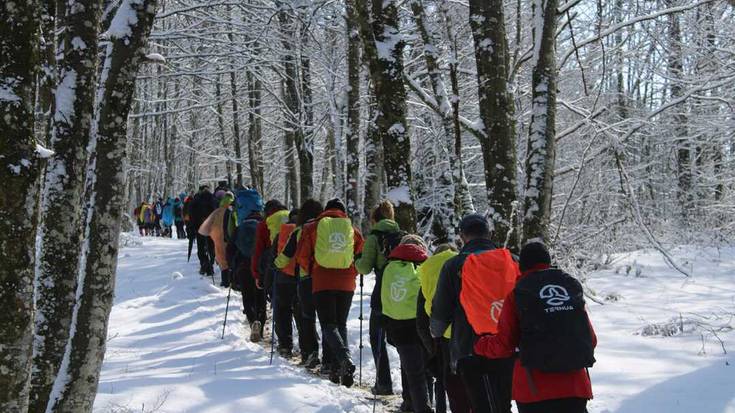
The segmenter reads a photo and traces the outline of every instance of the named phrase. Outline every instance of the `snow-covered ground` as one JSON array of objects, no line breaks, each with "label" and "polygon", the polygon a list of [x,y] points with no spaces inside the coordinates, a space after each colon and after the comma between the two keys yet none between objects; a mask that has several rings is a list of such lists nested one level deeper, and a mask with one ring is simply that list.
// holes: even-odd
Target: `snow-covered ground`
[{"label": "snow-covered ground", "polygon": [[[298,368],[276,357],[272,367],[264,347],[248,342],[239,295],[233,292],[225,338],[221,338],[227,291],[213,286],[211,280],[198,276],[196,258],[186,263],[186,241],[146,238],[121,250],[115,304],[111,317],[107,352],[94,411],[99,412],[221,413],[268,412],[372,412],[372,404],[366,391],[343,388],[301,372]],[[590,310],[598,335],[597,363],[591,372],[596,398],[590,404],[590,413],[735,413],[735,360],[722,350],[735,351],[735,332],[723,326],[732,326],[735,313],[735,250],[691,249],[675,250],[675,256],[693,270],[694,278],[688,280],[667,267],[655,252],[641,252],[617,256],[607,269],[590,275],[588,284],[600,298],[609,298],[604,305],[590,303]],[[356,294],[349,325],[353,357],[358,360],[359,298]],[[365,323],[363,365],[363,381],[370,384],[374,375]],[[394,388],[399,391],[399,378],[394,371]],[[391,349],[394,370],[397,366],[395,352]],[[371,284],[368,280],[365,291],[370,292]],[[364,310],[369,311],[367,294]],[[665,338],[660,332],[674,333]]]}]

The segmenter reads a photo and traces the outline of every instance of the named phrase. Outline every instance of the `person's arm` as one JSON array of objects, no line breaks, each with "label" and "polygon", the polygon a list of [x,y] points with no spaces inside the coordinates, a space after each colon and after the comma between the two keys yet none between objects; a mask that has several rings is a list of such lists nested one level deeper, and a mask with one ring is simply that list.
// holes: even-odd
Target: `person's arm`
[{"label": "person's arm", "polygon": [[474,345],[474,350],[476,354],[490,359],[507,358],[512,356],[519,343],[520,337],[520,322],[515,303],[514,293],[512,291],[505,300],[498,324],[498,333],[495,335],[486,335],[479,338]]},{"label": "person's arm", "polygon": [[264,221],[262,221],[257,224],[255,234],[255,245],[253,254],[251,260],[251,272],[254,279],[259,283],[261,275],[259,274],[258,267],[259,259],[263,252],[268,246],[269,237],[267,228]]},{"label": "person's arm", "polygon": [[430,322],[430,331],[433,338],[442,337],[447,328],[450,326],[453,320],[459,298],[459,293],[456,289],[453,278],[456,277],[457,266],[453,264],[457,261],[453,259],[447,262],[442,268],[434,297],[432,303],[432,312]]},{"label": "person's arm", "polygon": [[416,329],[419,337],[425,349],[429,355],[433,355],[434,351],[434,343],[431,335],[429,325],[431,320],[425,310],[425,306],[426,300],[422,290],[420,289],[418,294],[416,316]]},{"label": "person's arm", "polygon": [[373,270],[376,263],[377,253],[377,237],[374,235],[368,235],[365,241],[361,254],[356,255],[355,266],[359,274],[369,274]]},{"label": "person's arm", "polygon": [[364,249],[364,244],[365,242],[361,232],[356,228],[354,228],[354,248],[353,252],[355,257],[361,255]]}]

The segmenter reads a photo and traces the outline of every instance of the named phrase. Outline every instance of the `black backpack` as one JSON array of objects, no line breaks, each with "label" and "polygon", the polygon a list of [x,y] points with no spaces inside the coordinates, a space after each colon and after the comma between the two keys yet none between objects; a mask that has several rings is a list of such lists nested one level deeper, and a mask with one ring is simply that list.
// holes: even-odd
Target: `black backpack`
[{"label": "black backpack", "polygon": [[592,367],[595,361],[589,318],[585,309],[585,301],[581,284],[569,274],[557,269],[550,269],[529,274],[521,279],[516,286],[514,292],[520,319],[520,360],[523,367],[535,369],[545,372],[565,372]]},{"label": "black backpack", "polygon": [[404,236],[408,234],[407,232],[402,230],[397,230],[399,231],[391,232],[373,231],[373,234],[377,237],[379,250],[381,254],[385,257],[387,263],[389,258],[391,251],[397,247]]}]

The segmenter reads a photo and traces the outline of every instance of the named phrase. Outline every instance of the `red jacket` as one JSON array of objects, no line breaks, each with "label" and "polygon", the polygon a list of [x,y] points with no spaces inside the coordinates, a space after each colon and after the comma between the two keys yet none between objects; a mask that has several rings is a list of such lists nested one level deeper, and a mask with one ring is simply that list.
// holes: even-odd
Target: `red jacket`
[{"label": "red jacket", "polygon": [[[590,379],[585,369],[561,373],[547,373],[533,369],[527,370],[521,366],[519,358],[515,363],[513,378],[512,393],[513,400],[523,403],[533,403],[547,400],[565,398],[580,398],[589,399],[593,398]],[[476,354],[493,359],[511,357],[518,346],[520,341],[520,323],[514,293],[511,292],[505,300],[498,325],[498,334],[483,336],[475,343],[474,350]],[[597,345],[597,339],[593,328],[590,323],[593,345]],[[543,268],[536,268],[528,272],[524,272],[523,277],[531,272],[536,271]],[[528,382],[529,374],[532,379],[532,383]]]},{"label": "red jacket", "polygon": [[[347,218],[347,215],[342,211],[334,209],[330,209],[325,211],[315,220],[304,225],[297,248],[296,259],[299,266],[306,269],[310,269],[309,273],[312,278],[312,291],[315,292],[330,290],[354,292],[356,285],[355,279],[357,274],[354,263],[347,269],[330,269],[319,266],[314,257],[314,253],[316,242],[316,230],[320,219],[324,217],[343,218]],[[362,251],[364,241],[360,231],[354,228],[354,254],[357,255]]]}]

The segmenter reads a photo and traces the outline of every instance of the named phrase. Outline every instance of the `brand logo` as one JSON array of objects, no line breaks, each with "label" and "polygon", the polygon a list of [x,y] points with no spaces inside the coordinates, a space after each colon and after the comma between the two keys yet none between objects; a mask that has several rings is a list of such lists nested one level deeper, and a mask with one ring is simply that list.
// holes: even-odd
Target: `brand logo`
[{"label": "brand logo", "polygon": [[550,306],[560,306],[570,300],[570,296],[565,288],[558,285],[550,284],[543,287],[539,293],[539,297],[543,300],[545,300],[546,304]]},{"label": "brand logo", "polygon": [[331,252],[341,252],[346,248],[347,244],[347,239],[345,235],[341,233],[333,233],[329,235],[329,244]]},{"label": "brand logo", "polygon": [[392,301],[397,302],[401,302],[406,298],[408,290],[405,287],[405,279],[401,278],[393,282],[390,289]]},{"label": "brand logo", "polygon": [[496,323],[499,321],[500,314],[501,314],[504,302],[505,301],[501,299],[501,300],[494,301],[491,305],[490,312],[491,319]]}]

